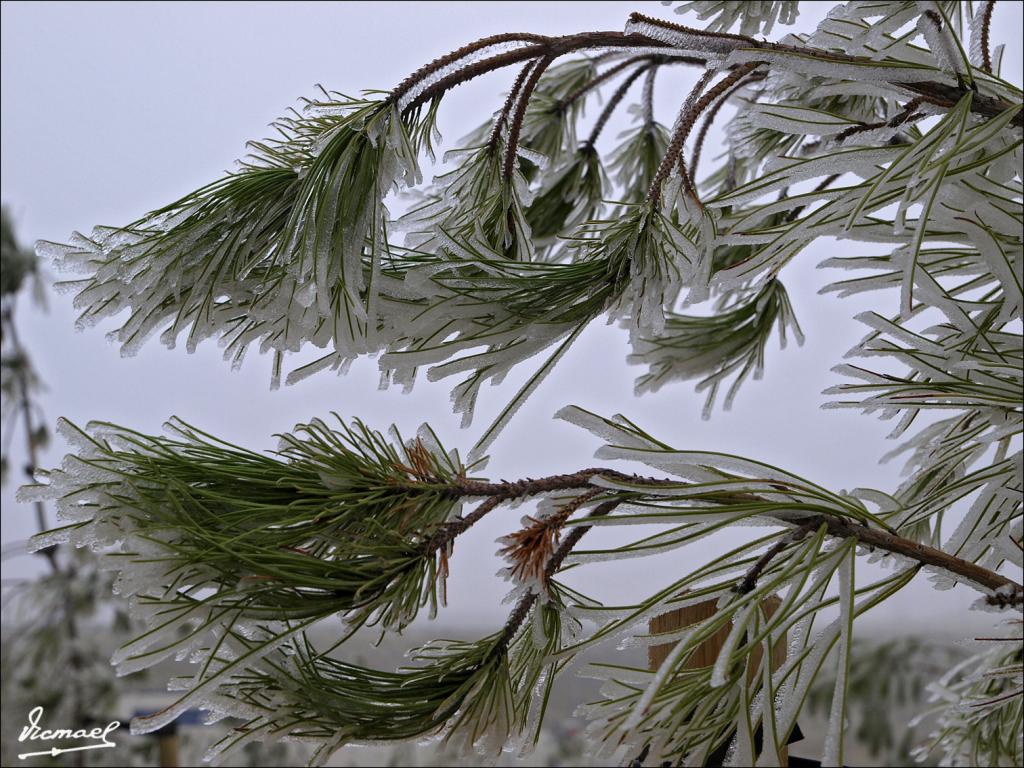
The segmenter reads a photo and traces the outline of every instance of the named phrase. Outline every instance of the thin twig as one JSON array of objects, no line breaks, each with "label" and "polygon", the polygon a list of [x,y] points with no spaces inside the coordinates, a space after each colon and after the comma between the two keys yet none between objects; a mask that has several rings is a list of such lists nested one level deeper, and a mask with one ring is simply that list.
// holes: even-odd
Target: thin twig
[{"label": "thin twig", "polygon": [[[519,602],[509,617],[503,629],[501,638],[491,653],[503,651],[515,636],[539,596],[537,591],[531,589]],[[547,563],[544,573],[545,582],[551,579],[579,541],[592,526],[578,526],[569,533]],[[605,516],[614,510],[623,500],[615,499],[603,503],[595,508],[587,517],[591,518]]]},{"label": "thin twig", "polygon": [[847,128],[835,135],[835,141],[840,144],[849,136],[868,131],[888,127],[894,128],[912,120],[920,119],[923,115],[915,114],[918,107],[926,100],[919,96],[910,100],[897,115],[888,120],[872,123],[864,123]]},{"label": "thin twig", "polygon": [[[441,95],[451,88],[490,71],[534,58],[545,56],[557,57],[571,52],[592,48],[655,47],[670,49],[671,44],[640,34],[603,31],[580,33],[558,37],[548,37],[517,33],[495,36],[478,41],[425,65],[404,80],[389,95],[385,103],[395,103],[423,80],[470,53],[482,50],[494,42],[517,41],[532,43],[521,48],[467,64],[423,89],[404,109],[408,112]],[[668,29],[713,40],[729,41],[744,47],[776,52],[793,53],[833,63],[878,65],[872,59],[802,46],[756,40],[745,36],[699,30],[633,13],[630,19],[650,23]],[[884,85],[913,92],[936,106],[952,109],[970,89],[965,84],[951,85],[933,81],[908,82],[896,81],[879,81]],[[1001,99],[974,93],[970,106],[971,111],[987,117],[995,117],[1014,106]],[[704,57],[689,55],[672,57],[674,61],[702,65],[708,63]],[[1024,112],[1020,112],[1011,120],[1014,125],[1024,125]]]},{"label": "thin twig", "polygon": [[740,42],[753,47],[760,47],[760,41],[745,35],[717,32],[695,28],[646,15],[639,12],[632,12],[629,17],[630,23],[646,23],[666,29],[700,37]]},{"label": "thin twig", "polygon": [[511,119],[505,153],[503,174],[506,180],[511,179],[514,170],[519,138],[524,117],[530,98],[542,75],[554,59],[554,55],[548,54],[531,68],[528,76],[515,103],[515,108]]},{"label": "thin twig", "polygon": [[511,563],[511,575],[513,579],[521,579],[526,577],[541,578],[547,562],[559,540],[562,528],[571,516],[589,502],[605,493],[604,489],[594,488],[576,496],[561,506],[556,513],[541,519],[529,517],[529,525],[507,537],[508,544],[501,549],[499,554]]},{"label": "thin twig", "polygon": [[444,550],[455,538],[464,533],[477,522],[503,503],[509,499],[500,495],[496,495],[488,498],[484,501],[470,514],[457,520],[444,524],[431,536],[422,542],[419,549],[423,555],[428,557],[439,550]]},{"label": "thin twig", "polygon": [[990,28],[995,0],[986,0],[983,7],[981,23],[981,33],[980,46],[983,59],[982,64],[983,69],[987,74],[992,74],[992,61],[990,51]]},{"label": "thin twig", "polygon": [[534,61],[530,61],[521,69],[493,126],[488,143],[489,150],[492,151],[497,147],[498,140],[512,108],[527,76],[536,64]]},{"label": "thin twig", "polygon": [[[692,128],[693,121],[696,116],[690,117],[698,97],[714,74],[714,70],[707,70],[698,80],[686,98],[677,117],[668,146],[647,193],[647,198],[653,205],[660,198],[661,187],[675,163],[682,157],[685,140]],[[684,177],[684,183],[689,179],[685,171],[685,167],[680,161],[680,167]],[[692,182],[686,186],[689,191],[693,190]]]},{"label": "thin twig", "polygon": [[567,108],[584,95],[632,65],[637,63],[652,60],[652,55],[642,55],[626,59],[603,71],[558,102],[557,106],[560,110]]},{"label": "thin twig", "polygon": [[697,170],[705,138],[718,113],[722,108],[736,92],[757,80],[763,79],[763,75],[759,76],[755,75],[739,81],[726,91],[722,96],[709,110],[695,139],[689,170],[689,177],[695,184],[697,177]]},{"label": "thin twig", "polygon": [[[575,526],[565,538],[548,563],[544,574],[545,580],[550,580],[559,569],[565,559],[572,551],[582,538],[593,526],[587,525]],[[587,517],[591,519],[606,516],[622,503],[625,499],[613,499],[598,505]]]},{"label": "thin twig", "polygon": [[[840,178],[841,174],[835,173],[826,177],[813,188],[812,192],[819,192],[825,190]],[[796,208],[792,209],[786,218],[786,223],[791,223],[796,220],[806,207],[804,204]]]},{"label": "thin twig", "polygon": [[[28,462],[24,470],[25,475],[29,481],[34,481],[38,462],[38,455],[35,437],[37,432],[33,418],[27,373],[28,357],[21,343],[15,322],[13,309],[8,307],[4,309],[4,332],[7,334],[14,358],[18,361],[15,371],[18,394],[18,405],[25,433]],[[37,526],[40,533],[49,529],[44,503],[37,500],[34,504]],[[55,547],[49,547],[39,550],[49,562],[54,573],[61,572],[55,560]]]},{"label": "thin twig", "polygon": [[[594,476],[599,475],[633,483],[646,483],[657,484],[664,482],[656,478],[646,478],[605,468],[588,468],[576,472],[533,479],[529,478],[513,481],[503,481],[495,483],[474,481],[464,479],[457,481],[450,489],[456,496],[479,497],[499,495],[509,499],[542,494],[560,490],[587,488],[593,485],[591,481]],[[423,486],[409,485],[409,489],[419,489]]]},{"label": "thin twig", "polygon": [[655,65],[647,69],[647,74],[644,84],[642,94],[643,123],[646,128],[650,129],[655,124],[653,104],[654,85],[658,67],[659,66]]},{"label": "thin twig", "polygon": [[471,54],[491,46],[511,42],[521,42],[542,45],[550,42],[552,37],[529,33],[503,33],[482,38],[459,48],[424,65],[408,76],[393,89],[387,100],[392,103],[396,102],[418,83],[434,74],[443,68]]},{"label": "thin twig", "polygon": [[606,105],[599,116],[590,134],[582,146],[585,148],[593,147],[603,130],[608,120],[634,82],[645,72],[651,70],[655,65],[649,65],[638,68],[619,86],[609,99]]},{"label": "thin twig", "polygon": [[[405,109],[410,111],[464,82],[497,69],[531,59],[549,55],[555,57],[590,48],[669,47],[663,42],[640,35],[627,35],[621,32],[607,31],[580,33],[561,37],[549,38],[545,42],[510,51],[468,64],[459,70],[439,79],[416,96]],[[673,57],[683,62],[703,65],[705,60],[695,57]],[[391,101],[395,100],[392,95],[388,97]]]},{"label": "thin twig", "polygon": [[936,567],[996,593],[988,599],[994,605],[1012,605],[1024,603],[1024,587],[1001,574],[932,547],[877,529],[870,528],[833,516],[822,516],[805,522],[819,525],[825,524],[830,535],[843,538],[854,537],[866,545],[910,558],[924,565]]},{"label": "thin twig", "polygon": [[734,587],[734,591],[740,594],[746,594],[754,590],[760,576],[773,559],[791,544],[799,542],[809,533],[819,526],[815,523],[807,523],[794,529],[788,534],[780,539],[765,552],[746,573],[741,581]]},{"label": "thin twig", "polygon": [[[37,430],[33,418],[27,371],[29,357],[20,342],[12,306],[4,308],[3,326],[14,355],[19,361],[15,376],[18,383],[19,404],[22,417],[29,463],[25,468],[25,474],[29,480],[34,480],[38,462],[38,453],[36,441]],[[40,550],[47,560],[61,592],[61,610],[64,628],[69,644],[68,666],[76,683],[80,676],[83,660],[77,647],[78,633],[71,593],[71,588],[76,572],[73,561],[69,559],[66,569],[62,569],[57,560],[57,545]],[[74,722],[82,722],[84,702],[77,684],[66,688],[65,697],[70,700],[70,709]],[[49,528],[44,503],[37,500],[34,504],[37,524],[40,534]],[[78,752],[72,760],[75,766],[83,765],[83,756]]]},{"label": "thin twig", "polygon": [[[842,538],[855,537],[866,545],[906,557],[928,566],[936,567],[995,593],[989,600],[995,605],[1016,605],[1024,603],[1024,586],[1001,574],[932,547],[902,537],[893,531],[867,527],[836,515],[819,515],[795,522],[799,525],[826,525],[828,535]],[[593,482],[594,477],[603,477],[627,483],[631,486],[680,487],[679,479],[646,477],[627,474],[610,468],[588,468],[574,473],[493,483],[460,478],[440,489],[455,497],[497,497],[507,500],[554,492],[560,490],[599,488],[605,493],[622,495],[596,508],[592,516],[609,504],[616,505],[631,497],[643,496],[642,490],[618,491]],[[747,503],[759,500],[757,496],[746,493],[723,493],[710,494],[705,500],[724,504]],[[397,484],[392,487],[412,491],[429,489],[436,492],[441,484],[433,482]],[[569,533],[563,543],[577,540],[588,526],[580,526]],[[788,519],[780,522],[792,524]]]},{"label": "thin twig", "polygon": [[[703,38],[710,42],[722,40],[726,50],[745,48],[795,54],[805,58],[810,57],[826,62],[856,65],[860,64],[877,65],[877,61],[861,56],[856,56],[804,46],[757,40],[747,36],[724,33],[713,33],[634,13],[630,19],[644,22],[670,30]],[[966,93],[971,92],[973,96],[970,107],[970,111],[992,118],[1015,106],[1001,99],[974,93],[972,88],[965,83],[951,85],[934,81],[905,82],[894,80],[878,82],[895,88],[907,90],[921,96],[928,102],[947,109],[954,107]],[[1024,112],[1019,112],[1012,120],[1013,125],[1024,126]]]},{"label": "thin twig", "polygon": [[[686,139],[691,131],[696,120],[711,103],[741,79],[762,64],[759,62],[751,62],[740,66],[730,72],[712,88],[693,102],[686,114],[682,115],[672,137],[668,147],[646,197],[653,203],[660,197],[662,185],[679,159]],[[692,181],[685,172],[685,165],[683,169],[684,183],[696,201],[696,193],[693,188]],[[690,97],[700,93],[708,77],[707,73],[692,91]]]}]

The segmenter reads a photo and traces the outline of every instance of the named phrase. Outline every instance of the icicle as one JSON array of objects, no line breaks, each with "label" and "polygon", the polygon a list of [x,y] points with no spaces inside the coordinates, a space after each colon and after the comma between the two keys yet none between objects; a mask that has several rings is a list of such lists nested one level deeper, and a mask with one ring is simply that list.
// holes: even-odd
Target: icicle
[{"label": "icicle", "polygon": [[847,680],[854,613],[854,599],[853,590],[855,554],[851,550],[838,567],[840,624],[836,680],[832,700],[822,760],[822,766],[843,766],[843,744],[845,729],[847,692]]}]

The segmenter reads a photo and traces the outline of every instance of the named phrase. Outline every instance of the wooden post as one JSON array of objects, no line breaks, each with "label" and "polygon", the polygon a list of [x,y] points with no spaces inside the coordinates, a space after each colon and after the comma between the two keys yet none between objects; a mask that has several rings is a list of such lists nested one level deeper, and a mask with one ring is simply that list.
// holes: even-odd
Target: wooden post
[{"label": "wooden post", "polygon": [[[652,635],[671,632],[692,625],[709,618],[716,613],[716,599],[711,600],[677,609],[655,617],[649,621],[649,631]],[[699,646],[683,665],[683,669],[694,669],[713,665],[732,627],[732,623],[728,622],[711,637]],[[654,671],[658,669],[675,646],[675,642],[648,646],[648,668]],[[773,671],[783,665],[788,651],[784,635],[774,646],[771,667]],[[769,616],[780,606],[781,600],[773,595],[762,602],[765,612]],[[759,647],[753,651],[752,658],[753,662],[751,674],[758,674],[763,650]],[[784,746],[779,754],[780,766],[788,766],[788,749]]]},{"label": "wooden post", "polygon": [[158,742],[159,764],[160,768],[179,768],[180,763],[179,752],[179,730],[175,721],[156,732]]}]

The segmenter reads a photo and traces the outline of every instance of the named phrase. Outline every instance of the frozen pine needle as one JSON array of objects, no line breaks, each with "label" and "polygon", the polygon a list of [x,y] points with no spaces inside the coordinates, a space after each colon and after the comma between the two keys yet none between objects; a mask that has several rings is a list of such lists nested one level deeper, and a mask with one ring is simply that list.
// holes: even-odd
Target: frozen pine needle
[{"label": "frozen pine needle", "polygon": [[[452,403],[469,426],[481,388],[527,365],[527,375],[463,460],[425,427],[414,439],[383,435],[356,420],[300,424],[269,453],[243,449],[176,420],[163,437],[109,424],[61,425],[74,450],[57,470],[39,470],[20,498],[56,505],[62,524],[33,540],[38,550],[73,543],[102,553],[145,630],[118,649],[114,661],[125,673],[174,657],[196,665],[169,707],[132,725],[153,732],[197,705],[247,722],[217,746],[218,755],[265,737],[303,740],[322,762],[341,746],[439,738],[459,753],[498,758],[504,749],[534,746],[557,682],[581,653],[604,646],[673,645],[658,670],[598,663],[587,672],[604,680],[599,696],[584,707],[596,756],[628,764],[777,764],[808,705],[826,713],[824,763],[842,765],[864,679],[858,619],[914,582],[977,591],[977,609],[1016,617],[1024,606],[1022,504],[1024,245],[1022,93],[1001,71],[991,3],[857,2],[836,5],[813,30],[769,40],[798,16],[796,2],[715,2],[678,3],[679,21],[632,13],[621,31],[498,34],[469,43],[419,68],[392,90],[355,98],[327,91],[276,123],[277,138],[254,143],[236,171],[128,224],[38,246],[38,254],[69,271],[82,326],[119,318],[111,336],[131,355],[156,334],[168,346],[218,339],[234,367],[254,344],[272,355],[275,386],[377,355],[383,386],[453,378]],[[571,405],[557,415],[600,437],[599,465],[544,477],[489,481],[476,476],[487,450],[597,318],[620,323],[629,333],[640,393],[695,379],[709,418],[716,401],[729,408],[747,379],[785,374],[771,340],[804,339],[782,274],[802,254],[838,240],[856,244],[821,264],[844,270],[824,293],[872,294],[875,310],[857,316],[867,329],[826,393],[828,408],[855,408],[890,421],[907,477],[896,489],[832,489],[765,461],[664,442],[623,416],[605,417]],[[967,660],[947,658],[934,684],[936,732],[921,752],[949,765],[1021,765],[1020,619]],[[348,662],[332,652],[363,626],[396,633],[445,604],[445,579],[465,567],[458,538],[486,516],[505,526],[500,549],[512,587],[507,621],[477,641],[435,641],[397,671]],[[436,128],[451,88],[506,67],[519,74],[479,129],[450,148],[442,174],[425,184],[418,163],[441,143]],[[604,606],[566,581],[607,561],[665,556],[665,584],[625,605]],[[7,350],[9,305],[29,262],[9,248],[4,230],[4,392],[13,391],[19,369]],[[666,130],[653,95],[667,67],[696,67]],[[648,631],[651,618],[701,605],[712,610],[669,633]],[[329,617],[343,621],[334,647],[318,650],[307,631]],[[614,112],[629,107],[639,122],[617,138],[606,135]],[[728,532],[731,549],[704,560],[703,543]],[[288,356],[312,347],[320,356],[289,372]],[[583,135],[580,120],[602,92],[609,95]],[[413,201],[397,222],[389,212],[396,191]],[[517,525],[508,512],[523,503],[536,505]],[[623,531],[612,540],[586,535],[598,526]]]}]

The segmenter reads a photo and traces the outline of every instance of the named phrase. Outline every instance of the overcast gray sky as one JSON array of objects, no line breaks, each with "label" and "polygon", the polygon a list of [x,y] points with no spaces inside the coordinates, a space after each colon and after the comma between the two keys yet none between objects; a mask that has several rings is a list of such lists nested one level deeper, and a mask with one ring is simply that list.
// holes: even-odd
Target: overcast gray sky
[{"label": "overcast gray sky", "polygon": [[[267,136],[267,124],[319,83],[349,93],[392,86],[424,62],[483,35],[512,30],[552,34],[594,29],[621,29],[630,11],[669,15],[659,4],[630,2],[470,3],[3,3],[2,8],[2,199],[13,211],[22,241],[66,238],[72,230],[126,223],[222,174],[243,153],[245,140]],[[731,411],[700,421],[702,398],[689,382],[668,386],[656,394],[635,398],[632,381],[641,369],[626,366],[626,334],[595,322],[493,447],[489,475],[504,477],[545,474],[588,466],[596,442],[551,415],[571,402],[603,414],[624,413],[675,447],[734,452],[781,466],[836,489],[869,486],[891,491],[898,481],[898,466],[878,466],[890,425],[851,411],[821,411],[822,390],[838,379],[828,371],[865,332],[851,317],[869,307],[886,313],[896,309],[896,295],[876,294],[858,300],[816,295],[834,275],[813,268],[838,246],[824,243],[803,253],[783,275],[808,341],[802,348],[770,349],[764,382],[748,382]],[[172,414],[250,448],[273,447],[272,434],[333,410],[383,428],[394,421],[407,435],[428,420],[448,444],[467,449],[519,385],[512,375],[503,387],[483,391],[474,427],[462,432],[449,409],[448,384],[420,381],[411,395],[378,390],[376,362],[361,359],[343,379],[327,373],[275,392],[268,391],[270,359],[252,354],[241,371],[233,374],[210,342],[191,355],[150,343],[137,357],[124,359],[103,337],[113,324],[76,333],[70,296],[52,296],[48,315],[22,307],[19,319],[38,368],[50,388],[43,401],[49,418],[105,419],[153,433]],[[513,528],[520,510],[486,519],[455,547],[447,621],[496,625],[505,615],[492,540]],[[712,548],[664,558],[589,569],[587,590],[613,603],[649,591],[711,556]],[[928,619],[957,617],[974,596],[965,589],[939,595],[922,582],[887,604],[869,621],[912,629]],[[513,74],[504,73],[476,80],[446,97],[440,124],[446,139],[455,141],[495,109]],[[995,41],[1014,43],[1004,62],[1004,78],[1020,83],[1021,3],[1000,2],[995,9]],[[3,546],[33,533],[31,510],[15,504],[11,486],[3,490]],[[682,72],[660,78],[656,104],[660,119],[668,124],[695,74]],[[832,3],[808,3],[797,29],[810,29]],[[38,564],[24,556],[4,562],[4,572],[30,573]],[[42,465],[55,466],[66,448],[57,440]],[[604,136],[613,138],[631,119],[622,112]],[[636,529],[601,532],[608,539],[633,534]]]}]

